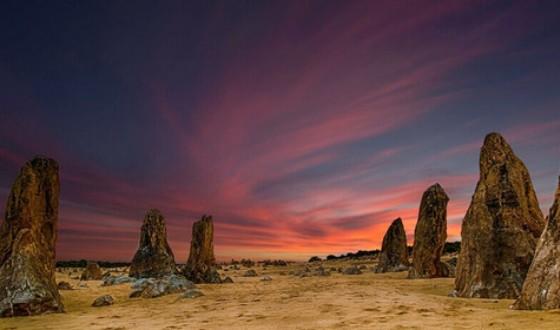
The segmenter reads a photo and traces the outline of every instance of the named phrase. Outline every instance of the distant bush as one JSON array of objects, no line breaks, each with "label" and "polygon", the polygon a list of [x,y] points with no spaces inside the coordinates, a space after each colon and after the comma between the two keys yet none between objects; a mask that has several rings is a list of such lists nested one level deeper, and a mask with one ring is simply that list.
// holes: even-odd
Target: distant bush
[{"label": "distant bush", "polygon": [[461,242],[459,241],[455,241],[457,242],[447,242],[445,243],[443,253],[446,254],[456,253],[460,252],[461,248]]},{"label": "distant bush", "polygon": [[334,255],[328,255],[326,258],[326,260],[333,260],[338,258]]},{"label": "distant bush", "polygon": [[[59,261],[56,262],[56,267],[68,267],[81,268],[85,268],[87,264],[87,260],[82,259],[82,260]],[[125,267],[130,265],[130,262],[117,262],[101,261],[97,261],[100,267],[107,268]]]},{"label": "distant bush", "polygon": [[250,267],[254,267],[255,263],[255,262],[250,259],[241,259],[240,263],[245,267],[250,268]]},{"label": "distant bush", "polygon": [[319,262],[323,260],[321,258],[317,256],[314,256],[310,258],[308,262],[311,263],[315,262]]},{"label": "distant bush", "polygon": [[287,266],[288,264],[288,262],[284,260],[267,260],[269,259],[259,262],[265,266]]}]

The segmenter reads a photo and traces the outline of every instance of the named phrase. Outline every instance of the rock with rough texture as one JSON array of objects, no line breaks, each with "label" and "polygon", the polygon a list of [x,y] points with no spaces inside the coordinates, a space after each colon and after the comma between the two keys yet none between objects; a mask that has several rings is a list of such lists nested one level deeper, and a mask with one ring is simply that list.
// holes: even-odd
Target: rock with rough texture
[{"label": "rock with rough texture", "polygon": [[500,134],[493,133],[486,136],[480,155],[480,177],[469,207],[462,224],[462,242],[456,271],[455,290],[454,295],[462,297],[497,298],[515,298],[519,295],[534,254],[537,243],[544,227],[544,219],[538,203],[528,170],[523,163],[513,152],[510,146]]},{"label": "rock with rough texture", "polygon": [[128,297],[133,298],[140,297],[145,298],[154,298],[170,294],[178,293],[186,291],[186,290],[195,288],[195,285],[184,277],[179,275],[171,275],[166,277],[156,278],[142,278],[134,282],[132,285],[133,292]]},{"label": "rock with rough texture", "polygon": [[92,302],[92,307],[99,307],[112,305],[114,302],[114,300],[112,296],[108,295],[104,295],[95,299],[93,303]]},{"label": "rock with rough texture", "polygon": [[73,290],[73,289],[70,283],[65,281],[60,281],[57,286],[59,290]]},{"label": "rock with rough texture", "polygon": [[95,262],[88,262],[85,269],[84,270],[81,275],[80,280],[84,281],[93,280],[101,280],[103,279],[103,275],[101,269],[97,263]]},{"label": "rock with rough texture", "polygon": [[409,262],[408,259],[408,252],[406,234],[401,218],[394,220],[388,229],[383,239],[382,246],[381,255],[379,259],[379,262],[375,270],[377,273],[403,271],[408,269]]},{"label": "rock with rough texture", "polygon": [[176,267],[173,253],[167,241],[167,236],[165,220],[160,211],[155,209],[150,209],[146,214],[141,228],[140,235],[139,247],[133,258],[130,268],[129,275],[132,277],[140,278],[161,277],[170,275],[176,273]]},{"label": "rock with rough texture", "polygon": [[419,211],[418,220],[415,229],[412,262],[408,275],[409,278],[424,278],[447,277],[449,272],[445,264],[440,261],[447,235],[446,227],[447,225],[447,206],[449,199],[443,188],[437,183],[427,189],[423,194]]},{"label": "rock with rough texture", "polygon": [[4,317],[36,315],[48,312],[63,312],[63,307],[55,278],[55,248],[57,237],[59,197],[59,183],[58,164],[51,159],[37,157],[24,165],[14,183],[7,201],[4,220],[0,227],[0,316]]},{"label": "rock with rough texture", "polygon": [[190,280],[196,283],[221,283],[221,279],[215,267],[215,262],[213,240],[214,229],[212,217],[210,216],[203,215],[200,221],[193,223],[191,245],[189,256],[186,266],[184,267],[183,274]]},{"label": "rock with rough texture", "polygon": [[519,309],[539,310],[546,309],[560,309],[560,203],[560,179],[555,195],[554,203],[549,212],[548,220],[538,243],[533,261],[530,267],[522,288],[521,294],[512,308]]},{"label": "rock with rough texture", "polygon": [[122,284],[129,283],[136,281],[136,278],[130,277],[126,275],[122,275],[116,276],[111,275],[103,277],[103,281],[102,286],[107,286],[118,285]]},{"label": "rock with rough texture", "polygon": [[193,299],[203,296],[205,295],[200,291],[196,289],[188,289],[188,290],[184,292],[181,296],[182,298]]},{"label": "rock with rough texture", "polygon": [[343,270],[342,273],[345,275],[358,275],[362,274],[362,272],[358,267],[354,265],[355,266],[351,266]]}]

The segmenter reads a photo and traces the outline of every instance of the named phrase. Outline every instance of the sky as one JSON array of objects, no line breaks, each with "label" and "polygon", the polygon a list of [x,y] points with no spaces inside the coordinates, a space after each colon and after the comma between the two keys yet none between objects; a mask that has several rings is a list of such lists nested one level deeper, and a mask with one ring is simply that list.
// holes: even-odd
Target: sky
[{"label": "sky", "polygon": [[148,208],[159,208],[166,218],[168,239],[179,263],[188,257],[192,223],[203,214],[213,214],[215,225],[215,253],[219,260],[246,257],[255,259],[278,258],[295,260],[379,248],[388,225],[401,216],[411,245],[422,192],[438,181],[448,193],[448,241],[460,240],[460,227],[478,178],[478,156],[485,134],[495,131],[502,133],[529,169],[543,212],[548,213],[560,170],[560,5],[555,1],[250,1],[3,1],[0,5],[0,210],[3,214],[10,187],[23,164],[36,155],[46,155],[59,161],[61,182],[57,259],[131,260],[138,246],[140,225]]}]

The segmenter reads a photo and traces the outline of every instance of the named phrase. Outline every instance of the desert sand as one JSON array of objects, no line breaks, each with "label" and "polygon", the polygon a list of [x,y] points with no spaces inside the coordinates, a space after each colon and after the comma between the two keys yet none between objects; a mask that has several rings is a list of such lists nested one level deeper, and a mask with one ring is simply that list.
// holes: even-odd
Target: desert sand
[{"label": "desert sand", "polygon": [[[69,268],[57,273],[57,280],[69,281],[76,289],[71,291],[60,291],[65,305],[66,313],[0,319],[0,329],[20,329],[102,329],[106,330],[129,329],[473,329],[534,329],[537,324],[539,329],[558,329],[560,325],[560,311],[518,311],[508,309],[513,300],[451,298],[446,295],[453,289],[453,278],[406,280],[406,272],[378,274],[371,271],[372,263],[364,261],[336,261],[323,262],[324,267],[346,267],[352,263],[369,266],[362,275],[345,275],[335,272],[325,277],[299,277],[288,275],[290,271],[302,268],[304,264],[291,264],[287,267],[255,266],[259,277],[242,277],[247,268],[242,267],[238,270],[220,271],[222,275],[232,276],[234,284],[201,284],[197,286],[205,295],[194,299],[181,298],[179,294],[150,299],[127,297],[131,291],[130,284],[103,287],[100,281],[87,281],[87,288],[78,288],[78,281]],[[94,299],[102,294],[111,294],[115,299],[115,305],[95,308],[90,306]],[[261,281],[262,275],[270,275],[272,281]]]}]

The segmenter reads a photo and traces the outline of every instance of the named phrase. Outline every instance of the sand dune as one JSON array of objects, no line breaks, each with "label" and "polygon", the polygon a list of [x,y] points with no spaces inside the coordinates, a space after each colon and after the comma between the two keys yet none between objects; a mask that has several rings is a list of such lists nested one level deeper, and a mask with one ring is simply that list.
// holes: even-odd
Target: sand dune
[{"label": "sand dune", "polygon": [[[66,313],[4,319],[0,320],[0,329],[102,329],[106,330],[129,329],[362,329],[532,329],[538,323],[538,329],[559,329],[560,311],[537,312],[515,311],[508,308],[512,300],[463,299],[447,297],[453,286],[453,279],[407,280],[406,272],[378,274],[366,270],[362,275],[342,275],[334,272],[330,277],[294,277],[287,273],[303,265],[292,265],[288,267],[255,267],[260,275],[269,274],[273,281],[263,282],[260,277],[241,277],[245,269],[223,272],[234,278],[235,284],[211,285],[197,285],[206,296],[193,299],[186,299],[173,295],[152,299],[129,299],[130,290],[129,284],[107,287],[102,287],[100,281],[88,281],[88,288],[81,288],[71,291],[61,291],[66,308]],[[90,306],[94,299],[102,294],[111,294],[115,299],[115,305],[95,308]],[[70,279],[67,274],[57,273],[58,280],[66,280],[77,286],[78,280]],[[327,266],[341,266],[339,262]]]}]

